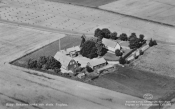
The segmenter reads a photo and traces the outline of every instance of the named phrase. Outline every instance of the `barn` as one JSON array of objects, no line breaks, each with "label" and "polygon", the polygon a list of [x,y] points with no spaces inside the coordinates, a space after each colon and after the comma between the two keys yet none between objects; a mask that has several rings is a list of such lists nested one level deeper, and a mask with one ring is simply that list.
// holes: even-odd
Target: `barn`
[{"label": "barn", "polygon": [[93,69],[95,70],[96,69],[103,67],[107,65],[107,61],[103,58],[94,58],[88,62],[87,65]]},{"label": "barn", "polygon": [[60,62],[62,66],[60,67],[62,68],[69,71],[73,71],[78,67],[78,63],[72,58],[63,53],[63,52],[60,51],[56,53],[54,57],[54,58]]},{"label": "barn", "polygon": [[121,47],[120,44],[117,42],[110,39],[103,38],[102,41],[102,42],[106,47],[109,51],[114,53],[116,49],[119,49],[120,51]]}]

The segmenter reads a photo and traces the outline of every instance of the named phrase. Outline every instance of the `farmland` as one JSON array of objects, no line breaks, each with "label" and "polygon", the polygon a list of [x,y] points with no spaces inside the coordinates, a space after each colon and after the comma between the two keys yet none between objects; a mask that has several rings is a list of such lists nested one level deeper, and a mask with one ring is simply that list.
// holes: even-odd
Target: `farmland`
[{"label": "farmland", "polygon": [[141,20],[130,17],[125,16],[100,10],[92,8],[85,7],[59,3],[52,2],[41,0],[31,0],[33,1],[27,0],[2,0],[2,5],[0,9],[1,21],[10,22],[18,24],[37,27],[42,28],[51,29],[57,31],[63,31],[66,33],[78,33],[93,34],[95,29],[98,28],[108,28],[112,31],[115,31],[120,34],[125,32],[128,36],[129,35],[133,32],[137,33],[138,34],[143,34],[145,35],[147,39],[152,38],[153,38],[157,40],[170,43],[174,43],[175,37],[172,36],[175,34],[174,28],[164,26],[164,25],[152,23],[148,21]]},{"label": "farmland", "polygon": [[131,65],[133,68],[138,69],[146,70],[147,71],[156,73],[162,75],[166,76],[175,77],[175,65],[174,67],[175,63],[175,56],[174,58],[175,52],[174,45],[160,44],[156,46],[149,49],[145,52],[143,56],[139,57],[139,59],[135,60]]},{"label": "farmland", "polygon": [[[108,74],[100,76],[100,77],[94,80],[86,82],[87,83],[109,89],[115,91],[123,93],[137,97],[142,98],[144,97],[142,97],[145,93],[149,93],[153,94],[154,98],[154,100],[161,99],[167,99],[168,94],[171,94],[171,96],[174,96],[174,88],[175,80],[167,76],[161,76],[157,74],[152,73],[141,70],[142,68],[139,70],[134,69],[129,67],[124,67],[117,66],[117,70]],[[13,64],[18,66],[27,67],[27,63],[30,58],[37,59],[41,56],[54,56],[55,54],[59,49],[59,40],[57,41],[52,43],[32,53],[17,60],[12,63]],[[79,45],[81,41],[80,37],[76,36],[69,36],[69,35],[65,37],[61,39],[60,38],[61,44],[61,49],[65,49],[70,47]],[[42,72],[49,73],[55,75],[61,75],[52,72],[44,71]],[[107,56],[111,58],[116,58],[115,54],[113,57]],[[154,49],[154,46],[153,48],[150,49]]]},{"label": "farmland", "polygon": [[107,4],[111,2],[115,1],[117,0],[94,0],[96,1],[92,0],[46,0],[48,1],[57,2],[61,3],[59,2],[64,3],[71,4],[83,6],[94,7],[96,7]]},{"label": "farmland", "polygon": [[107,4],[99,7],[99,8],[115,12],[132,16],[140,18],[157,22],[162,23],[173,26],[175,26],[175,22],[174,18],[175,14],[175,1],[171,0],[137,0],[121,0],[113,2]]},{"label": "farmland", "polygon": [[[6,108],[5,102],[20,103],[64,103],[69,105],[64,108],[73,109],[83,108],[86,109],[116,109],[117,106],[120,109],[131,109],[136,107],[126,107],[125,102],[129,100],[136,101],[142,101],[143,96],[145,93],[149,93],[153,94],[154,100],[161,98],[168,100],[168,101],[174,98],[175,82],[175,56],[174,58],[175,52],[175,36],[174,6],[175,2],[171,0],[93,0],[0,0],[0,72],[0,108]],[[59,49],[59,40],[61,40],[61,47],[62,49],[80,44],[80,37],[83,33],[88,36],[93,36],[95,28],[108,28],[112,32],[117,31],[118,36],[122,33],[126,33],[128,37],[132,33],[136,33],[137,36],[144,34],[146,40],[153,39],[157,40],[158,45],[154,46],[149,49],[140,57],[124,67],[118,66],[116,71],[102,76],[99,78],[89,82],[89,84],[41,72],[36,70],[28,69],[19,66],[26,66],[27,61],[30,57],[35,59],[41,56],[53,56]],[[107,54],[106,57],[110,60],[119,60],[113,55]],[[48,107],[30,106],[24,108],[28,109],[35,108],[33,109],[39,108],[43,109]],[[13,107],[14,109],[18,109],[20,107]],[[148,109],[144,107],[137,107],[140,108]],[[11,62],[17,66],[11,65]],[[59,108],[53,106],[53,109]],[[123,43],[124,46],[129,44]]]}]

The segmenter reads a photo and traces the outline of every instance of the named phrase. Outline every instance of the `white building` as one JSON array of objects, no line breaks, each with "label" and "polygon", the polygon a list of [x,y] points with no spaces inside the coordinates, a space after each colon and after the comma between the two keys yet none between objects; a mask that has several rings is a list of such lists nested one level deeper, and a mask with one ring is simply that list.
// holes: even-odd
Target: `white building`
[{"label": "white building", "polygon": [[68,71],[73,71],[78,67],[78,63],[72,58],[68,56],[64,53],[62,52],[64,51],[60,51],[56,53],[54,57],[55,59],[61,63],[61,68],[62,68]]},{"label": "white building", "polygon": [[107,64],[107,61],[103,58],[94,58],[90,60],[87,64],[87,65],[93,69],[97,69],[103,67]]},{"label": "white building", "polygon": [[118,42],[108,39],[104,38],[103,37],[102,42],[110,52],[114,52],[115,54],[115,50],[118,49],[120,50],[121,48],[120,44]]}]

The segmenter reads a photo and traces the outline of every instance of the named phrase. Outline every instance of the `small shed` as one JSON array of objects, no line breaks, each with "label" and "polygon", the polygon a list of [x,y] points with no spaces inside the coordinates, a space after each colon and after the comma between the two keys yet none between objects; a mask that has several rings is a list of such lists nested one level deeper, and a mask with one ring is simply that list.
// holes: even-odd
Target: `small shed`
[{"label": "small shed", "polygon": [[120,50],[121,48],[120,44],[116,41],[114,41],[110,39],[103,38],[102,41],[102,43],[106,46],[109,51],[115,52],[116,49],[119,49]]},{"label": "small shed", "polygon": [[95,58],[91,60],[90,60],[87,65],[90,67],[95,70],[96,69],[103,67],[107,64],[107,61],[103,58]]},{"label": "small shed", "polygon": [[72,58],[63,53],[63,52],[60,51],[56,53],[54,57],[54,58],[60,62],[62,66],[62,68],[69,71],[69,70],[73,71],[78,67],[78,63]]}]

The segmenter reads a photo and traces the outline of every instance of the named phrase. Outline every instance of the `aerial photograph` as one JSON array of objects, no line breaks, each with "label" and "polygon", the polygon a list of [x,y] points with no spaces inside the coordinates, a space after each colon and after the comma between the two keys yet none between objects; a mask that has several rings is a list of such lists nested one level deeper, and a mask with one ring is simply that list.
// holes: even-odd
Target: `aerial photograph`
[{"label": "aerial photograph", "polygon": [[175,0],[0,0],[0,109],[175,109]]}]

